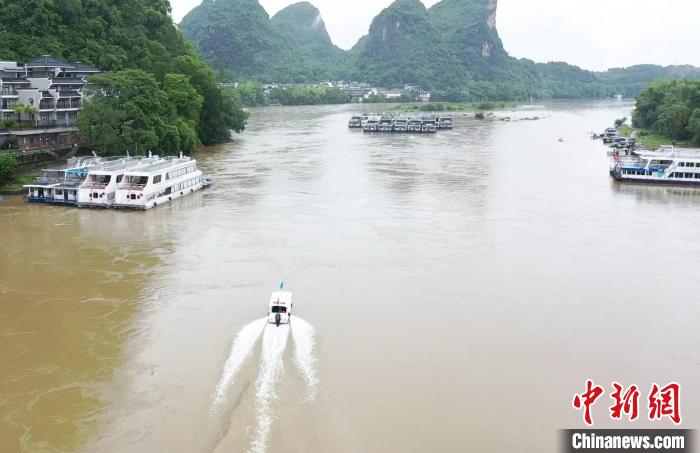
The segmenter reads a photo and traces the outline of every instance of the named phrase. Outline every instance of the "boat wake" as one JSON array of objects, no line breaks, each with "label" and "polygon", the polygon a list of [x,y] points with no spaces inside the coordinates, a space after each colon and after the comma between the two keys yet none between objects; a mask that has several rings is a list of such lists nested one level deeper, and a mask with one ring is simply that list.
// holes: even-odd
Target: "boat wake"
[{"label": "boat wake", "polygon": [[[266,318],[256,320],[243,327],[234,340],[230,355],[225,364],[223,374],[216,388],[211,412],[223,415],[238,374],[256,346],[258,340],[262,335],[262,344],[258,375],[255,384],[254,404],[255,408],[255,428],[250,439],[249,448],[250,453],[265,453],[268,448],[270,434],[274,421],[273,405],[278,396],[278,386],[284,374],[284,356],[291,331],[291,335],[295,344],[294,359],[295,366],[307,386],[305,402],[315,402],[318,382],[314,353],[315,339],[315,330],[311,324],[294,315],[289,323],[278,326],[268,324]],[[222,439],[218,439],[217,446]]]},{"label": "boat wake", "polygon": [[315,332],[313,326],[301,318],[295,317],[292,323],[292,335],[295,345],[295,363],[307,386],[307,394],[306,398],[307,402],[314,402],[316,398],[316,394],[318,385],[318,379],[315,366],[316,359],[313,354],[315,342],[314,338]]},{"label": "boat wake", "polygon": [[262,318],[248,324],[241,329],[235,339],[232,346],[230,355],[225,364],[223,375],[216,388],[212,411],[218,411],[227,400],[228,393],[235,377],[248,357],[251,353],[267,322],[267,318]]},{"label": "boat wake", "polygon": [[283,354],[285,350],[289,334],[289,325],[284,325],[277,327],[273,325],[268,325],[264,332],[260,370],[256,383],[256,406],[257,426],[250,446],[253,453],[264,453],[267,448],[267,442],[273,421],[272,403],[277,397],[276,387],[284,371],[283,366]]}]

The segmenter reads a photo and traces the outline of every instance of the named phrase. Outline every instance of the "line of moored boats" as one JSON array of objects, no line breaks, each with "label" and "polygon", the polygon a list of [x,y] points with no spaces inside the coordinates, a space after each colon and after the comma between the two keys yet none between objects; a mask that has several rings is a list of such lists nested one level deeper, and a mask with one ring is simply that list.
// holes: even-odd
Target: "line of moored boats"
[{"label": "line of moored boats", "polygon": [[182,155],[178,156],[161,157],[149,154],[149,156],[93,157],[70,158],[65,165],[44,169],[41,175],[32,183],[24,186],[27,191],[26,200],[30,202],[90,207],[138,209],[145,210],[193,193],[211,184],[211,179],[205,176],[197,169],[196,160]]},{"label": "line of moored boats", "polygon": [[635,138],[627,138],[620,136],[616,128],[607,128],[603,134],[594,134],[592,138],[600,139],[612,149],[609,153],[610,157],[610,174],[616,181],[652,184],[690,185],[700,185],[700,149],[680,148],[670,145],[665,145],[656,150],[648,150],[639,145]]},{"label": "line of moored boats", "polygon": [[453,118],[451,114],[416,116],[397,115],[387,114],[358,114],[352,116],[348,124],[349,129],[360,129],[366,132],[387,132],[410,133],[435,133],[439,130],[451,130],[454,126]]}]

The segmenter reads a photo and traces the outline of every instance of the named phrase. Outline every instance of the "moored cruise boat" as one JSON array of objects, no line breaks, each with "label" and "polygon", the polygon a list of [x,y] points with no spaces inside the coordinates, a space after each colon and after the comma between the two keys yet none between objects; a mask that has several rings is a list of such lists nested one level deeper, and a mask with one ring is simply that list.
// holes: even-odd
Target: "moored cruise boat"
[{"label": "moored cruise boat", "polygon": [[409,122],[407,118],[401,117],[394,120],[394,131],[397,132],[407,132],[408,130],[408,126]]},{"label": "moored cruise boat", "polygon": [[98,164],[103,159],[91,157],[92,158],[72,158],[65,165],[51,168],[44,169],[39,177],[31,184],[23,185],[27,192],[26,200],[30,202],[66,205],[76,205],[77,201],[77,194],[79,187],[84,181],[91,167]]},{"label": "moored cruise boat", "polygon": [[453,117],[450,115],[441,115],[438,119],[438,129],[450,130],[454,128]]},{"label": "moored cruise boat", "polygon": [[113,206],[118,208],[147,209],[160,205],[202,189],[203,185],[203,176],[201,171],[197,169],[196,160],[181,155],[180,157],[168,157],[134,169],[126,172],[117,188],[115,199]]},{"label": "moored cruise boat", "polygon": [[122,181],[124,174],[128,171],[132,171],[139,167],[145,166],[160,160],[157,156],[144,159],[126,156],[128,157],[116,158],[96,165],[91,168],[85,180],[80,186],[78,191],[77,202],[78,207],[109,207],[114,205],[117,188]]},{"label": "moored cruise boat", "polygon": [[421,126],[420,132],[425,133],[433,133],[437,132],[437,127],[436,120],[431,118],[432,119],[423,119]]},{"label": "moored cruise boat", "polygon": [[393,118],[386,116],[381,117],[381,118],[378,123],[377,130],[379,132],[393,132]]},{"label": "moored cruise boat", "polygon": [[361,128],[363,127],[362,122],[362,116],[357,115],[353,115],[355,116],[352,116],[350,120],[349,119],[348,127],[352,129],[355,128]]},{"label": "moored cruise boat", "polygon": [[700,149],[682,149],[671,146],[664,146],[655,151],[637,151],[628,156],[619,157],[619,153],[615,153],[612,158],[610,173],[612,177],[619,181],[646,183],[683,185],[700,185]]},{"label": "moored cruise boat", "polygon": [[422,120],[423,119],[414,117],[409,120],[408,125],[407,131],[410,132],[421,132],[422,128]]},{"label": "moored cruise boat", "polygon": [[367,121],[363,128],[364,132],[375,132],[378,130],[379,122],[379,117],[370,117]]}]

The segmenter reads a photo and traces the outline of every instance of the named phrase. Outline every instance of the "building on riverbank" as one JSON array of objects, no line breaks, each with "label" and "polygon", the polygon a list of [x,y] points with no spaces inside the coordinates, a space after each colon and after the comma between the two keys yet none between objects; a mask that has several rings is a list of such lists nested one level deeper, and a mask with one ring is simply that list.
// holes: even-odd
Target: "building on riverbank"
[{"label": "building on riverbank", "polygon": [[[22,150],[67,144],[71,147],[76,141],[68,136],[74,135],[78,115],[82,108],[85,95],[84,90],[89,76],[100,73],[99,69],[89,65],[77,62],[69,62],[47,55],[23,63],[11,61],[0,61],[0,148],[9,143]],[[17,113],[15,109],[17,105],[34,107],[34,112]]]}]

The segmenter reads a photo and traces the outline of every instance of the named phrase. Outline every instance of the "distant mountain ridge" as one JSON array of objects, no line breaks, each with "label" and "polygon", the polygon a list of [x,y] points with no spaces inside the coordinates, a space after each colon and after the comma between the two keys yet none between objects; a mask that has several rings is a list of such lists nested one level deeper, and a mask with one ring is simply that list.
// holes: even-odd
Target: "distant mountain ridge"
[{"label": "distant mountain ridge", "polygon": [[689,66],[668,66],[642,65],[596,73],[562,62],[540,63],[511,57],[504,48],[496,26],[497,0],[443,0],[427,10],[420,0],[396,0],[373,19],[368,31],[350,51],[344,51],[333,45],[320,13],[310,2],[300,2],[289,6],[270,18],[257,0],[205,0],[182,20],[181,29],[194,43],[207,61],[233,79],[248,78],[268,82],[286,83],[352,79],[382,86],[419,85],[434,91],[438,97],[452,100],[468,98],[521,99],[532,97],[606,97],[614,94],[635,95],[651,80],[683,77],[700,78],[700,69]]}]

